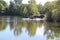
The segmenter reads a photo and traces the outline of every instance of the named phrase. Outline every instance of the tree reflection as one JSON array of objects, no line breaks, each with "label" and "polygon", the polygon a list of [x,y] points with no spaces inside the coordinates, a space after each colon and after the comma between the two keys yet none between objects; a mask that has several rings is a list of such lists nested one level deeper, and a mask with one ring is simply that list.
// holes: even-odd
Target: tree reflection
[{"label": "tree reflection", "polygon": [[28,32],[28,33],[30,36],[34,36],[36,32],[37,27],[39,27],[43,24],[40,22],[34,21],[31,21],[27,22],[27,27],[26,25]]},{"label": "tree reflection", "polygon": [[18,18],[13,19],[15,18],[11,18],[10,21],[15,20],[12,22],[10,22],[10,29],[12,30],[13,28],[14,32],[14,35],[18,35],[17,36],[22,33],[23,29],[22,31],[22,28],[26,28],[27,32],[28,30],[28,35],[33,36],[35,35],[37,27],[40,27],[42,24],[42,22],[38,21],[23,21],[21,18],[17,17]]},{"label": "tree reflection", "polygon": [[[20,18],[16,17],[17,18],[13,17],[10,17],[10,29],[12,30],[13,28],[14,34],[15,35],[19,36],[17,35],[21,34],[23,25],[23,22]],[[19,20],[20,20],[20,21],[19,22]]]},{"label": "tree reflection", "polygon": [[45,33],[43,34],[47,34],[47,38],[50,39],[50,38],[53,39],[56,37],[60,37],[60,23],[49,23],[45,22],[44,24],[45,28]]},{"label": "tree reflection", "polygon": [[[14,35],[17,35],[18,36],[19,34],[22,34],[23,32],[22,28],[26,28],[26,30],[28,33],[29,36],[34,36],[36,32],[37,29],[37,27],[41,27],[43,23],[45,24],[43,25],[45,30],[44,30],[44,35],[47,35],[47,39],[50,39],[51,38],[51,39],[54,39],[55,37],[59,37],[60,36],[60,23],[52,23],[50,22],[49,24],[48,22],[40,22],[40,21],[24,21],[21,18],[18,17],[17,18],[16,17],[15,18],[13,17],[9,20],[13,22],[10,22],[10,28],[12,30],[13,29]],[[13,20],[13,21],[12,20]]]},{"label": "tree reflection", "polygon": [[14,27],[13,23],[14,25],[13,18],[15,17],[10,17],[10,23],[9,21],[10,26],[10,30],[12,30]]},{"label": "tree reflection", "polygon": [[[24,21],[19,17],[10,17],[9,21],[10,19],[9,25],[10,23],[10,30],[13,30],[14,35],[18,36],[19,35],[23,33],[23,32],[22,28],[26,28],[26,32],[27,31],[29,36],[34,36],[36,33],[37,27],[41,27],[43,23],[44,25],[43,24],[45,30],[44,31],[44,35],[47,35],[47,39],[52,39],[60,37],[60,23],[56,23],[46,22],[34,21]],[[7,26],[6,27],[7,23],[6,18],[4,17],[0,17],[0,31],[4,30]]]},{"label": "tree reflection", "polygon": [[4,30],[5,29],[7,24],[6,19],[5,17],[0,17],[0,31]]}]

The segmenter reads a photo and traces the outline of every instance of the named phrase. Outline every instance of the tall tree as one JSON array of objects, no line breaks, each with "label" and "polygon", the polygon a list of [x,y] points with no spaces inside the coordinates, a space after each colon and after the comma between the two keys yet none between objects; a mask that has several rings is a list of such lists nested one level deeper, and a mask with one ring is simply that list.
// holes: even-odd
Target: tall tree
[{"label": "tall tree", "polygon": [[60,0],[55,1],[56,3],[56,5],[54,6],[56,6],[54,10],[51,12],[53,12],[52,17],[55,22],[60,22]]},{"label": "tall tree", "polygon": [[38,11],[41,11],[42,9],[42,4],[38,3],[40,4],[36,6],[38,6]]},{"label": "tall tree", "polygon": [[52,16],[53,12],[56,8],[56,2],[54,0],[53,2],[49,2],[45,3],[44,8],[44,10],[46,14],[46,20],[48,21],[52,21]]},{"label": "tall tree", "polygon": [[38,14],[38,10],[35,0],[30,0],[29,2],[30,10],[33,15],[37,15]]},{"label": "tall tree", "polygon": [[14,4],[11,0],[10,3],[8,10],[9,12],[7,13],[11,13],[10,14],[15,12],[15,9]]},{"label": "tall tree", "polygon": [[1,13],[4,9],[4,12],[7,6],[6,2],[2,0],[0,0],[0,11]]},{"label": "tall tree", "polygon": [[22,2],[22,0],[14,0],[16,4],[21,4]]}]

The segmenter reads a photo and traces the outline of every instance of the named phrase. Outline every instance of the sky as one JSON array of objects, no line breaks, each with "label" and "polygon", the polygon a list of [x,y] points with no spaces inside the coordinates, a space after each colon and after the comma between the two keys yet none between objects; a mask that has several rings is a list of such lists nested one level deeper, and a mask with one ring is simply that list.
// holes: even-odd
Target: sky
[{"label": "sky", "polygon": [[[38,3],[37,4],[41,3],[43,5],[48,1],[54,1],[52,0],[34,0]],[[23,0],[22,3],[26,4],[27,3],[28,5],[28,0]],[[9,1],[11,0],[3,0],[6,1],[9,5]]]}]

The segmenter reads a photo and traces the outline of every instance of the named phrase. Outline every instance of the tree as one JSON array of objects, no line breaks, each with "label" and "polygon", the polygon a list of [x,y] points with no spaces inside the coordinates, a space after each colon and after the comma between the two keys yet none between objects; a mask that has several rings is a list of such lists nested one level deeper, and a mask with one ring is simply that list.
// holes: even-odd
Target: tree
[{"label": "tree", "polygon": [[24,7],[23,13],[26,15],[27,15],[27,10],[28,12],[27,7]]},{"label": "tree", "polygon": [[15,9],[14,4],[11,0],[10,3],[8,10],[9,10],[9,13],[14,13],[15,11],[14,12]]},{"label": "tree", "polygon": [[37,15],[38,14],[38,10],[35,0],[30,0],[29,2],[30,10],[33,15]]},{"label": "tree", "polygon": [[27,7],[25,7],[23,13],[25,13],[26,15],[27,11]]},{"label": "tree", "polygon": [[38,6],[38,10],[39,12],[42,11],[42,4],[38,4],[40,5],[36,5]]},{"label": "tree", "polygon": [[14,0],[15,4],[21,4],[22,2],[22,0]]},{"label": "tree", "polygon": [[52,17],[55,22],[60,22],[60,10],[57,9],[53,11]]},{"label": "tree", "polygon": [[52,19],[53,10],[57,9],[56,8],[56,2],[54,1],[52,2],[48,2],[44,5],[44,9],[43,9],[45,12],[47,17],[46,18],[47,21],[52,21],[53,17]]},{"label": "tree", "polygon": [[53,14],[52,15],[53,20],[56,22],[60,22],[60,0],[58,0],[54,3],[56,3],[55,7],[56,5],[55,9],[52,10]]},{"label": "tree", "polygon": [[0,0],[0,13],[3,13],[5,10],[7,6],[6,2],[2,0]]}]

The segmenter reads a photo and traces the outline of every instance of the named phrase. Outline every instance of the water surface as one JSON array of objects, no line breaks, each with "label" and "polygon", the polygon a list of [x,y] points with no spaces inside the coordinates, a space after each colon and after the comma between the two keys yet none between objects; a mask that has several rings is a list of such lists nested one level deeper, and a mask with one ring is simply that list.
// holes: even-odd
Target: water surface
[{"label": "water surface", "polygon": [[48,23],[43,21],[39,21],[33,20],[35,21],[31,20],[26,21],[28,20],[23,20],[23,18],[17,17],[8,17],[2,16],[4,17],[0,17],[0,40],[60,40],[60,23]]}]

